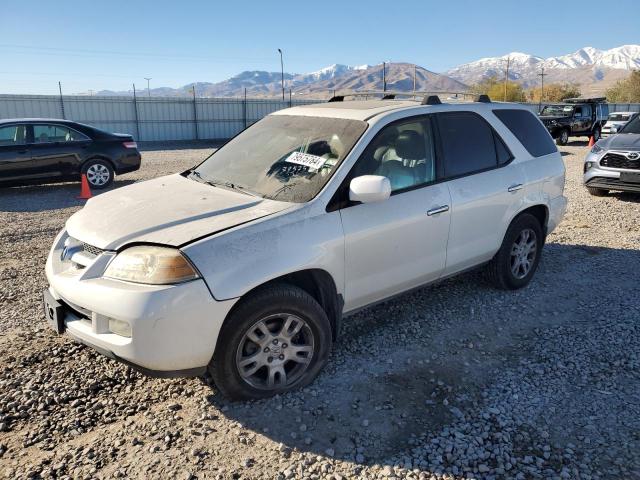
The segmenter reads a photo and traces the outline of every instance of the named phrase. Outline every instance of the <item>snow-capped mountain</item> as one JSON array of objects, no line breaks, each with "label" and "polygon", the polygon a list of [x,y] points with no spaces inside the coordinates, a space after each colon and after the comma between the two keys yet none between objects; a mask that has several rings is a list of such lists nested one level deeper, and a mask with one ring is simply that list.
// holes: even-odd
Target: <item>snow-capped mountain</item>
[{"label": "snow-capped mountain", "polygon": [[509,78],[523,83],[527,86],[539,83],[539,72],[544,68],[549,77],[545,81],[560,81],[578,83],[588,83],[601,82],[607,79],[617,79],[623,77],[630,70],[640,68],[640,45],[626,45],[606,50],[601,50],[591,47],[586,47],[570,54],[546,58],[515,51],[499,57],[491,57],[483,58],[473,62],[461,65],[444,73],[450,77],[468,84],[493,76],[503,77],[509,58]]},{"label": "snow-capped mountain", "polygon": [[[301,74],[284,73],[285,90],[291,89],[293,95],[323,98],[332,95],[334,91],[382,90],[382,64],[352,66],[334,64],[313,72]],[[218,97],[242,96],[246,88],[248,96],[275,97],[282,94],[281,72],[246,71],[218,83],[202,82],[191,83],[176,89],[165,87],[151,89],[151,96],[190,96],[195,86],[197,96]],[[432,72],[418,66],[415,70],[416,80],[416,89],[422,91],[465,91],[467,86],[444,75]],[[386,66],[387,89],[409,91],[413,89],[414,64],[396,63],[388,62]],[[97,95],[127,95],[127,92],[100,91]]]},{"label": "snow-capped mountain", "polygon": [[316,81],[320,81],[330,79],[357,70],[364,70],[370,67],[368,65],[354,66],[349,66],[341,64],[333,64],[319,70],[305,74],[296,75],[293,82],[302,83],[308,83]]}]

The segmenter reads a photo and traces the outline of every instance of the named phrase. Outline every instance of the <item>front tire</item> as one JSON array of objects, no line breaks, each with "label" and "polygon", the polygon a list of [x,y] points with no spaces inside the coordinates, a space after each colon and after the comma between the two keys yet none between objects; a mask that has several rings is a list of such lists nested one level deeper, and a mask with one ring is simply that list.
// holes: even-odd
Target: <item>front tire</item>
[{"label": "front tire", "polygon": [[82,169],[82,173],[86,175],[89,186],[93,189],[104,189],[111,185],[115,176],[113,168],[109,161],[101,159],[93,159],[85,163]]},{"label": "front tire", "polygon": [[604,197],[608,195],[609,191],[609,190],[599,188],[591,187],[587,187],[587,189],[590,195],[598,197]]},{"label": "front tire", "polygon": [[562,129],[556,139],[556,144],[562,146],[567,144],[569,140],[569,131],[566,129]]},{"label": "front tire", "polygon": [[243,300],[224,323],[218,338],[216,351],[208,367],[209,372],[219,390],[227,397],[233,400],[247,400],[265,398],[307,385],[315,378],[327,362],[332,344],[331,326],[326,313],[315,299],[304,290],[288,284],[279,284],[260,290]]},{"label": "front tire", "polygon": [[537,218],[530,214],[524,212],[513,220],[504,237],[501,247],[488,266],[487,271],[490,280],[498,288],[506,290],[513,290],[525,287],[532,279],[538,266],[544,241],[542,228]]}]

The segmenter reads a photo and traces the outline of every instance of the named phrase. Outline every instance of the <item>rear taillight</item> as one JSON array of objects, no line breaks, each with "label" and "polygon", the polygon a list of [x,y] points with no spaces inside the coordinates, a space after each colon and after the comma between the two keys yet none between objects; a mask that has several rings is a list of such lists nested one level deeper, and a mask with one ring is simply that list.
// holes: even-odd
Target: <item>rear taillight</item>
[{"label": "rear taillight", "polygon": [[137,143],[134,141],[130,141],[128,142],[123,142],[123,146],[126,148],[130,148],[134,149],[137,148]]}]

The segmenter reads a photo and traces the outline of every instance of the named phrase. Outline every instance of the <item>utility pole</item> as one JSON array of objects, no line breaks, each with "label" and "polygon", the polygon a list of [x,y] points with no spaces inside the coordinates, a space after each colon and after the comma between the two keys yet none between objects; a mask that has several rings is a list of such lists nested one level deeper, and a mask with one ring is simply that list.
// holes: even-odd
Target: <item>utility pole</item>
[{"label": "utility pole", "polygon": [[539,111],[543,110],[542,109],[542,105],[544,93],[544,78],[547,74],[544,73],[544,67],[541,67],[541,71],[542,72],[537,75],[541,77],[541,92],[539,104]]},{"label": "utility pole", "polygon": [[507,99],[507,91],[508,79],[509,71],[510,59],[508,56],[507,61],[506,70],[505,74],[504,89],[504,100],[506,103]]},{"label": "utility pole", "polygon": [[416,73],[417,67],[414,63],[413,81],[413,94],[415,98],[416,86]]},{"label": "utility pole", "polygon": [[147,85],[148,97],[150,97],[150,80],[153,79],[149,77],[145,77],[146,82],[147,80]]},{"label": "utility pole", "polygon": [[383,62],[382,65],[383,66],[382,71],[383,88],[383,92],[387,91],[386,90],[386,62]]},{"label": "utility pole", "polygon": [[64,103],[61,85],[61,84],[60,80],[58,83],[59,87],[59,95],[61,108],[62,118],[65,119],[66,119],[65,112]]},{"label": "utility pole", "polygon": [[280,55],[281,65],[281,79],[282,97],[283,102],[285,99],[284,77],[283,60],[283,54],[282,50],[278,47],[278,51]]}]

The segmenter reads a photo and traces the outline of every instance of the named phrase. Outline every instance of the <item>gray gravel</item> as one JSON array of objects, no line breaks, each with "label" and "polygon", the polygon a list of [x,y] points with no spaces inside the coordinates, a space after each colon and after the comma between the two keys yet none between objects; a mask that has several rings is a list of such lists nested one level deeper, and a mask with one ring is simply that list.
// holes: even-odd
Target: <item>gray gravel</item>
[{"label": "gray gravel", "polygon": [[[46,284],[42,269],[53,238],[68,216],[81,207],[77,184],[0,189],[0,478],[409,478],[556,478],[561,479],[640,478],[640,303],[637,292],[640,278],[640,196],[618,194],[603,198],[590,197],[580,183],[584,142],[562,148],[567,166],[567,193],[570,203],[566,220],[549,238],[537,276],[529,287],[517,292],[495,291],[477,272],[408,294],[349,318],[329,364],[318,380],[306,389],[260,402],[228,403],[205,379],[154,380],[132,371],[44,328],[38,296]],[[212,150],[199,146],[164,151],[156,146],[143,152],[143,170],[118,178],[114,188],[139,180],[186,169]]]}]

